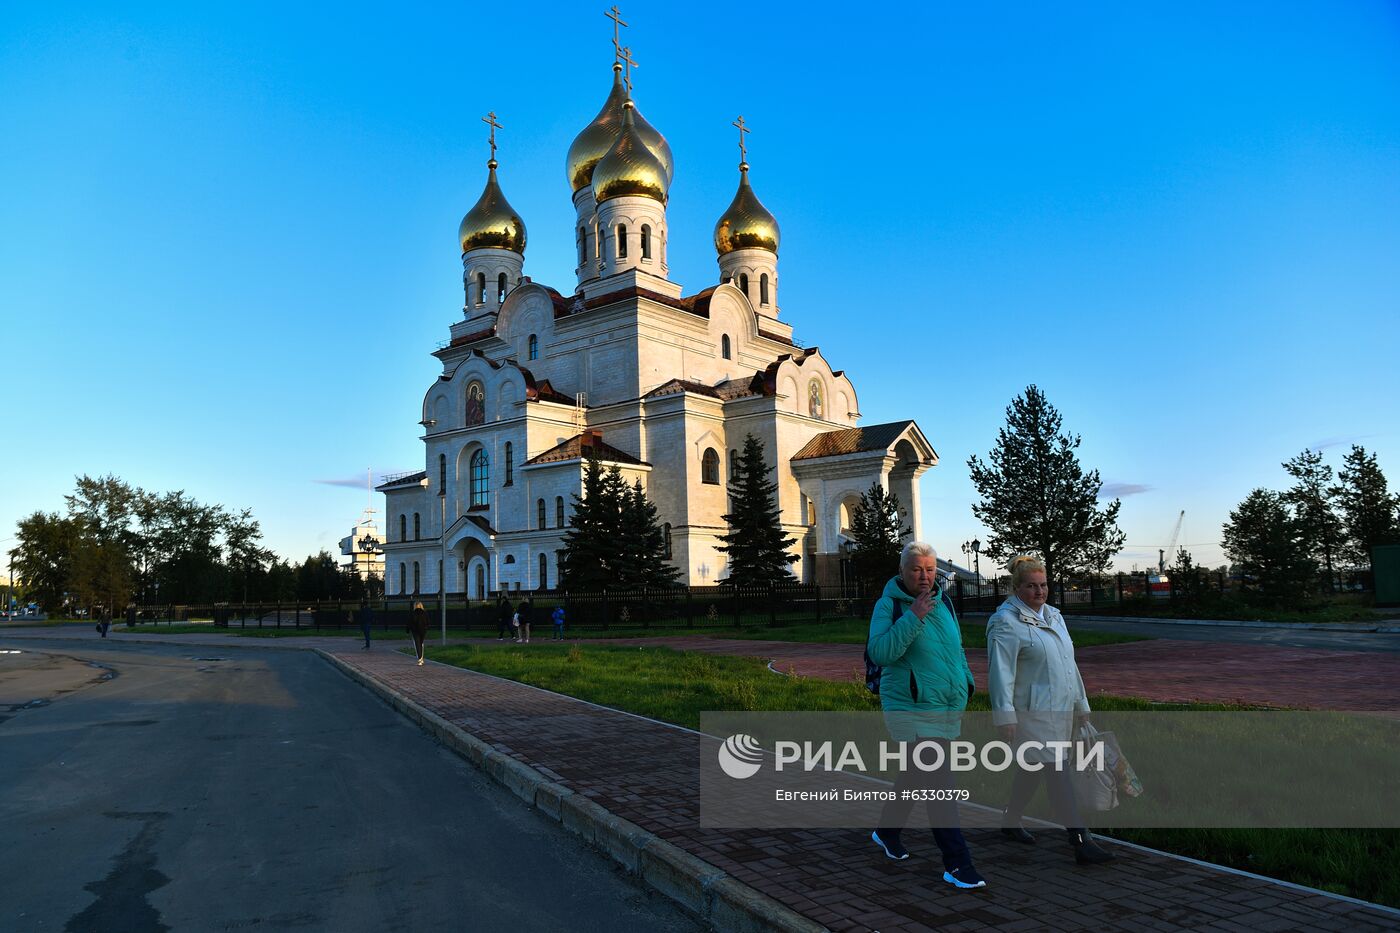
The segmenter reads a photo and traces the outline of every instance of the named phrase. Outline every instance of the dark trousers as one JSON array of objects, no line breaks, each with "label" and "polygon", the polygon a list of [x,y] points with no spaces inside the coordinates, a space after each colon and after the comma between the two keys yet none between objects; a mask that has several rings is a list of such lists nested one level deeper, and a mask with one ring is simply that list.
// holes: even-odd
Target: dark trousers
[{"label": "dark trousers", "polygon": [[1031,771],[1018,768],[1015,775],[1007,808],[1008,819],[1014,822],[1018,821],[1044,780],[1054,816],[1068,829],[1082,828],[1082,820],[1076,803],[1070,772],[1067,767],[1063,770],[1056,770],[1048,764],[1038,771]]},{"label": "dark trousers", "polygon": [[416,655],[418,660],[423,660],[425,653],[424,647],[426,634],[425,632],[414,631],[412,635],[415,647]]},{"label": "dark trousers", "polygon": [[367,623],[361,623],[362,634],[364,639],[364,647],[367,648],[370,646],[371,638],[371,626]]},{"label": "dark trousers", "polygon": [[[937,771],[924,771],[914,766],[912,744],[909,750],[910,756],[909,767],[899,775],[894,785],[895,799],[886,803],[882,809],[880,835],[887,840],[898,837],[916,801],[899,799],[904,791],[950,791],[956,788],[948,760],[949,740],[936,739],[943,751],[943,765]],[[957,801],[951,799],[925,800],[926,812],[934,839],[941,852],[945,871],[961,868],[971,864],[972,860],[961,829]]]},{"label": "dark trousers", "polygon": [[509,618],[498,619],[498,638],[513,637],[511,622]]}]

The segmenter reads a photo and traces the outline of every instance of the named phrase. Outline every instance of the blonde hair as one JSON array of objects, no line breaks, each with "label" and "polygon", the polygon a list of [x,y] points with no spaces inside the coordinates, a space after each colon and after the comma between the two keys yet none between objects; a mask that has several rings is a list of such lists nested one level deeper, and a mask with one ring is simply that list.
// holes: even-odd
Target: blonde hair
[{"label": "blonde hair", "polygon": [[1026,574],[1035,572],[1046,573],[1046,568],[1044,562],[1034,555],[1023,554],[1014,556],[1008,561],[1007,569],[1010,574],[1012,589],[1020,587]]},{"label": "blonde hair", "polygon": [[901,572],[909,566],[916,557],[932,557],[937,561],[937,553],[933,546],[923,542],[913,541],[904,546],[901,553],[899,568]]},{"label": "blonde hair", "polygon": [[413,608],[415,610],[424,610],[424,604],[420,601],[414,603]]}]

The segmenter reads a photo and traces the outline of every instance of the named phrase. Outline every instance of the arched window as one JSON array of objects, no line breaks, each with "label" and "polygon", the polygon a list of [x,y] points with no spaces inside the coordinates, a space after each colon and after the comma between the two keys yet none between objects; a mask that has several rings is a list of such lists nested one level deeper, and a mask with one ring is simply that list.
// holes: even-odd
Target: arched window
[{"label": "arched window", "polygon": [[502,272],[498,275],[497,286],[497,303],[503,303],[507,294],[508,281],[506,272]]},{"label": "arched window", "polygon": [[528,336],[527,347],[527,360],[534,360],[538,359],[539,347],[538,335],[532,334]]},{"label": "arched window", "polygon": [[513,485],[513,444],[506,441],[504,449],[504,469],[505,477],[503,485],[508,486]]},{"label": "arched window", "polygon": [[484,449],[479,449],[472,454],[470,461],[470,495],[472,507],[489,505],[489,457]]},{"label": "arched window", "polygon": [[818,380],[814,379],[809,383],[809,415],[815,418],[819,418],[823,417],[823,401],[821,384]]},{"label": "arched window", "polygon": [[400,514],[399,519],[400,541],[407,541],[406,521],[407,521],[405,514]]},{"label": "arched window", "polygon": [[407,577],[406,566],[403,562],[398,565],[399,589],[400,596],[407,592]]},{"label": "arched window", "polygon": [[417,595],[420,591],[421,581],[420,564],[416,560],[413,564],[413,588],[412,592]]},{"label": "arched window", "polygon": [[544,498],[537,499],[537,529],[542,530],[546,528],[546,504]]},{"label": "arched window", "polygon": [[446,495],[447,463],[447,459],[445,454],[439,454],[439,484],[438,495]]},{"label": "arched window", "polygon": [[766,272],[760,276],[760,304],[765,305],[769,304],[769,278]]},{"label": "arched window", "polygon": [[555,501],[556,523],[556,528],[563,528],[565,525],[565,511],[564,500],[562,496],[557,496]]},{"label": "arched window", "polygon": [[548,562],[546,553],[539,554],[539,589],[544,590],[548,590]]},{"label": "arched window", "polygon": [[477,273],[477,304],[484,304],[486,296],[486,276],[484,272]]},{"label": "arched window", "polygon": [[587,234],[585,226],[581,225],[578,229],[578,245],[579,261],[580,267],[588,262],[587,239]]},{"label": "arched window", "polygon": [[485,405],[484,388],[480,382],[473,381],[468,385],[466,393],[465,425],[469,427],[485,424]]},{"label": "arched window", "polygon": [[651,258],[651,227],[644,223],[641,227],[641,251],[642,259],[647,260]]},{"label": "arched window", "polygon": [[672,559],[673,555],[672,538],[672,525],[668,523],[663,524],[664,540],[664,551],[663,555],[665,559]]},{"label": "arched window", "polygon": [[416,541],[421,539],[421,521],[419,513],[414,513],[413,519],[414,539]]},{"label": "arched window", "polygon": [[628,254],[627,233],[627,229],[625,225],[619,224],[617,227],[617,255],[619,259],[627,258]]},{"label": "arched window", "polygon": [[476,570],[476,598],[483,599],[487,598],[485,567],[484,564],[478,563]]},{"label": "arched window", "polygon": [[746,273],[741,273],[739,277],[739,288],[748,296],[748,277]]},{"label": "arched window", "polygon": [[719,485],[719,457],[713,448],[707,448],[702,457],[702,483]]},{"label": "arched window", "polygon": [[722,335],[721,350],[722,358],[727,359],[732,359],[732,351],[731,340],[728,334]]}]

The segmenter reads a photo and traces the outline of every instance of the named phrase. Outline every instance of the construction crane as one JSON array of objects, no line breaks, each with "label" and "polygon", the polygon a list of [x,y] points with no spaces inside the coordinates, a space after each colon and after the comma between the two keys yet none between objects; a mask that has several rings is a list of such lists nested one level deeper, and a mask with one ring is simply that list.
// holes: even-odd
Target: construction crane
[{"label": "construction crane", "polygon": [[1175,558],[1175,553],[1184,519],[1185,511],[1181,510],[1171,535],[1170,542],[1166,550],[1159,549],[1159,573],[1165,573],[1165,555],[1169,553]]}]

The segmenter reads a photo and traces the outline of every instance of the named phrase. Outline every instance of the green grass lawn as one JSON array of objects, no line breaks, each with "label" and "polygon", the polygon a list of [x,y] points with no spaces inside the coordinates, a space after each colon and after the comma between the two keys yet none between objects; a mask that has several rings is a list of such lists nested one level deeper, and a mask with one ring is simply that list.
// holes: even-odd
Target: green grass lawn
[{"label": "green grass lawn", "polygon": [[[1131,600],[1118,605],[1105,605],[1094,608],[1079,606],[1064,611],[1068,621],[1075,614],[1126,616],[1146,618],[1176,618],[1233,621],[1257,621],[1281,623],[1330,623],[1375,622],[1388,616],[1374,610],[1370,597],[1347,595],[1325,600],[1300,599],[1298,605],[1285,608],[1273,608],[1254,606],[1234,596],[1207,595],[1197,601]],[[1400,616],[1399,610],[1388,617]]]},{"label": "green grass lawn", "polygon": [[[527,647],[512,644],[428,647],[429,658],[513,680],[690,728],[698,728],[701,711],[726,710],[773,711],[877,711],[879,700],[865,690],[863,683],[775,676],[760,659],[696,654],[662,647],[625,647],[596,642],[553,644],[546,642]],[[1150,829],[1114,831],[1124,839],[1199,859],[1389,905],[1400,906],[1400,880],[1391,868],[1400,862],[1400,832],[1392,830],[1247,830],[1243,829],[1189,830]],[[1093,703],[1098,710],[1224,710],[1236,707],[1199,704],[1159,704],[1137,698],[1096,696]],[[987,694],[973,696],[969,709],[989,710]]]}]

